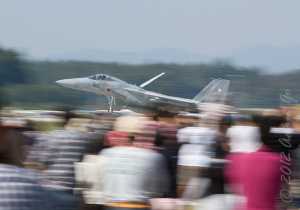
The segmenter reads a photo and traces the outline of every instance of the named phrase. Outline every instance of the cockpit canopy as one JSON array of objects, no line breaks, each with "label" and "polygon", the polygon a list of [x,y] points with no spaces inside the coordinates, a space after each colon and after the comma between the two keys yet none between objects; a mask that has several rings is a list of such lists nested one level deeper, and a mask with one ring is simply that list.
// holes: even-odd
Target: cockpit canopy
[{"label": "cockpit canopy", "polygon": [[112,81],[113,79],[107,75],[103,74],[95,74],[97,75],[93,75],[88,78],[90,79],[97,80],[101,80]]}]

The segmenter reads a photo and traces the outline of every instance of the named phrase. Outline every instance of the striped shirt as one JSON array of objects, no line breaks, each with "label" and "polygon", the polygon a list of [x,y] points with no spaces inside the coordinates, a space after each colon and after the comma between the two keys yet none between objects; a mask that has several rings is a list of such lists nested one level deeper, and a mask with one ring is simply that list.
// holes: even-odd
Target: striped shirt
[{"label": "striped shirt", "polygon": [[71,190],[75,187],[74,162],[80,162],[87,149],[90,141],[95,136],[90,133],[71,130],[64,130],[62,131],[56,131],[52,133],[51,138],[52,138],[51,143],[49,147],[50,153],[49,159],[50,163],[46,172],[46,179],[51,182],[46,186],[51,187],[58,189]]},{"label": "striped shirt", "polygon": [[4,164],[0,164],[0,210],[37,210],[48,209],[46,199],[47,198],[46,193],[43,189],[38,183],[38,176],[32,171],[14,166]]},{"label": "striped shirt", "polygon": [[92,140],[96,139],[97,135],[96,133],[83,132],[72,130],[57,130],[41,136],[40,140],[41,144],[37,145],[38,148],[43,148],[43,151],[36,151],[36,154],[32,156],[43,162],[48,166],[45,172],[45,186],[47,187],[64,190],[72,190],[75,184],[74,169],[74,163],[81,161],[82,157],[86,152]]}]

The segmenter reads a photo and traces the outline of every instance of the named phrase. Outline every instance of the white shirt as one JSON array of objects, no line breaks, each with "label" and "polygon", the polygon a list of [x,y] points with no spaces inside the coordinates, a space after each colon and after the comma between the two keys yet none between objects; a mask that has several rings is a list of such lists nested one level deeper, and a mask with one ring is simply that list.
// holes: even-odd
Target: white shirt
[{"label": "white shirt", "polygon": [[168,177],[166,165],[163,156],[153,150],[131,147],[112,147],[114,148],[105,149],[100,153],[101,161],[96,161],[100,164],[98,165],[91,166],[98,175],[97,183],[94,183],[99,191],[94,193],[99,195],[99,199],[105,200],[105,202],[126,201],[133,201],[142,202],[155,197],[159,197],[165,194],[168,190]]},{"label": "white shirt", "polygon": [[230,140],[230,144],[231,152],[253,152],[257,150],[257,149],[261,147],[260,138],[260,131],[258,127],[252,126],[232,126],[232,127],[228,129],[227,134]]},{"label": "white shirt", "polygon": [[179,152],[178,165],[189,166],[198,166],[205,167],[209,166],[211,160],[212,152],[210,147],[214,142],[218,133],[213,129],[205,127],[187,127],[179,130],[177,135],[179,143],[188,143],[181,146]]}]

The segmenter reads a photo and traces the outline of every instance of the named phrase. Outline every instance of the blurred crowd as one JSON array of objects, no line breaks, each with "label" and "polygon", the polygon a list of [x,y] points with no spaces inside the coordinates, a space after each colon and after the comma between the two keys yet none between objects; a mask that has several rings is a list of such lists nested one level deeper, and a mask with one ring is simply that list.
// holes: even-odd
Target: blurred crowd
[{"label": "blurred crowd", "polygon": [[214,209],[253,210],[296,209],[300,207],[299,182],[298,143],[300,139],[300,120],[298,112],[291,108],[285,108],[263,113],[245,113],[233,112],[231,108],[226,106],[205,105],[197,114],[183,113],[171,116],[151,113],[142,114],[129,111],[109,113],[94,113],[54,112],[32,118],[19,113],[2,112],[0,131],[0,209],[32,210],[49,209],[61,210],[90,209],[108,209],[112,210],[147,209],[161,210],[188,209],[210,210]]}]

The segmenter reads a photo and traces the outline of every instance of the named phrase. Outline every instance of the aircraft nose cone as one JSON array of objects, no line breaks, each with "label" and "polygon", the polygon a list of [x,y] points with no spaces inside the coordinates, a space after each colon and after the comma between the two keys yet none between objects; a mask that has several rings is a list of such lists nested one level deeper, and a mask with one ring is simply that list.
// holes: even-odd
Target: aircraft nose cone
[{"label": "aircraft nose cone", "polygon": [[70,79],[62,79],[64,80],[60,80],[56,81],[57,84],[63,86],[68,87],[72,85],[73,85],[73,81]]}]

